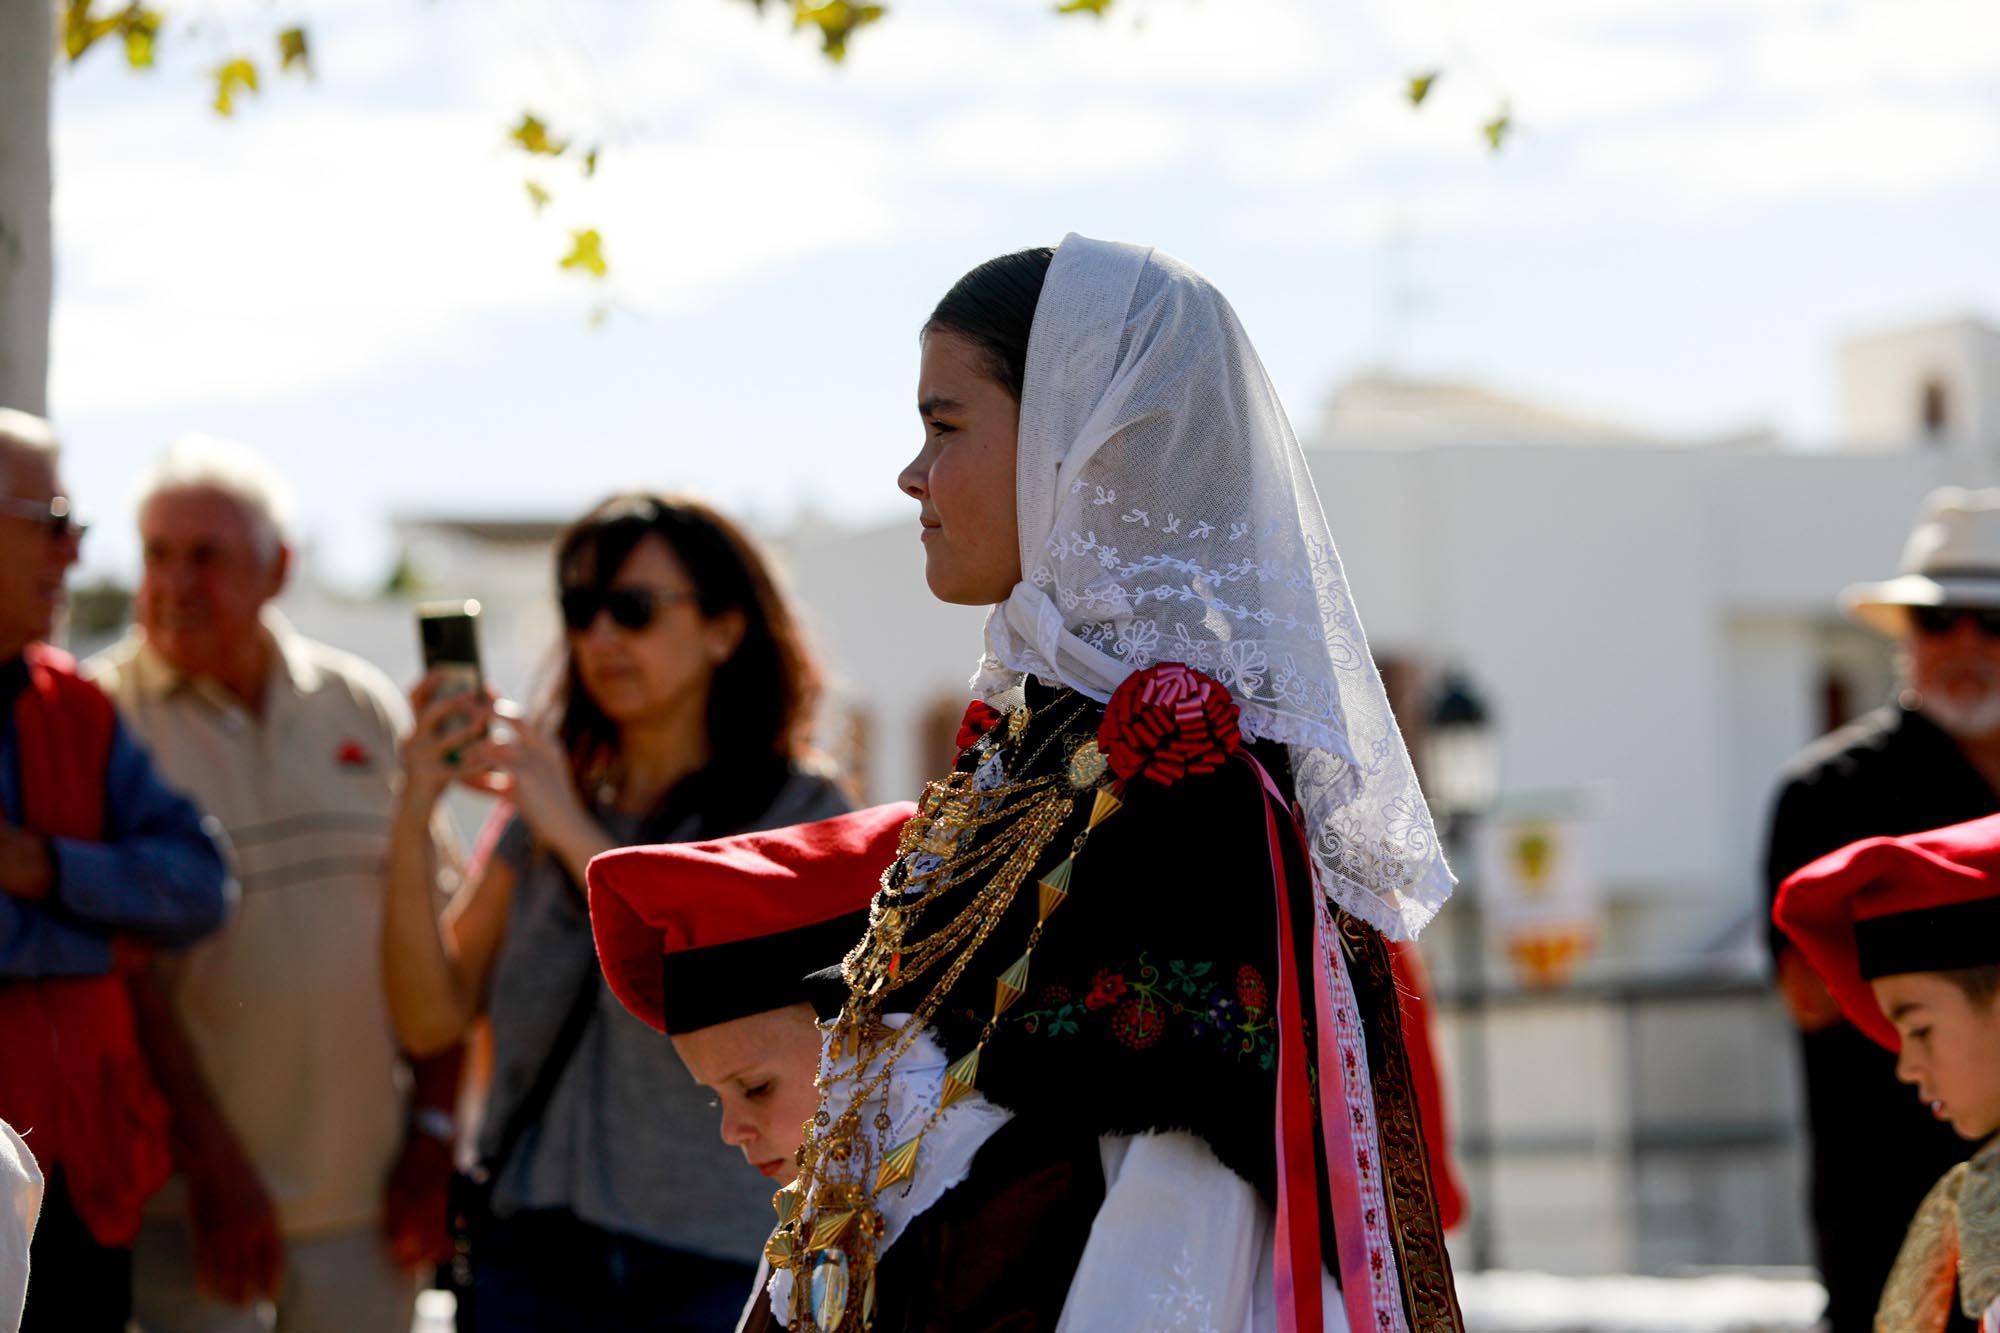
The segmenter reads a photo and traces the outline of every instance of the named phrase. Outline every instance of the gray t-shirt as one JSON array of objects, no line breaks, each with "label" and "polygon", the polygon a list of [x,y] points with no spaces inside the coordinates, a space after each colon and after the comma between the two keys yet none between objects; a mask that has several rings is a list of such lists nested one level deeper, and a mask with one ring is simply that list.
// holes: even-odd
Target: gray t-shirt
[{"label": "gray t-shirt", "polygon": [[[562,1208],[599,1227],[708,1256],[754,1262],[774,1224],[771,1184],[748,1166],[739,1149],[722,1143],[714,1095],[693,1081],[667,1039],[630,1014],[610,992],[599,971],[587,911],[552,855],[538,852],[526,823],[516,816],[493,851],[515,869],[518,877],[491,988],[489,1011],[494,1039],[494,1075],[479,1146],[483,1157],[492,1154],[511,1110],[531,1087],[585,978],[596,988],[596,1012],[555,1086],[539,1122],[526,1128],[494,1183],[494,1208],[501,1215],[528,1208]],[[772,828],[831,817],[850,805],[825,777],[794,770],[767,811],[742,829]],[[622,846],[640,839],[642,818],[599,809],[596,814],[608,834]],[[715,834],[691,811],[658,840],[682,841]]]}]

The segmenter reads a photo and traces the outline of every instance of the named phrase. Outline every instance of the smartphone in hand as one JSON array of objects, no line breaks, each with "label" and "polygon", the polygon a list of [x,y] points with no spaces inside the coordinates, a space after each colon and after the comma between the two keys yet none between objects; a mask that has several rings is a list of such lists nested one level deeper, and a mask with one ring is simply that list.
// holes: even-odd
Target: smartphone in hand
[{"label": "smartphone in hand", "polygon": [[425,674],[443,673],[434,697],[444,699],[479,693],[483,682],[477,639],[477,625],[481,607],[477,600],[428,603],[418,606],[417,614]]}]

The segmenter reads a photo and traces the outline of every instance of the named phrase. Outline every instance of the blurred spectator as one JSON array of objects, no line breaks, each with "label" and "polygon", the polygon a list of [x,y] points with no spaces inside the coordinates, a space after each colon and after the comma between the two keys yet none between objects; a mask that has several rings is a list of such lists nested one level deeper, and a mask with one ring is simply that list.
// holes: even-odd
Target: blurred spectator
[{"label": "blurred spectator", "polygon": [[46,1183],[22,1328],[33,1333],[123,1333],[132,1303],[132,1245],[144,1202],[169,1172],[168,1110],[139,1050],[129,979],[148,944],[185,944],[222,925],[229,887],[224,862],[195,807],[164,785],[102,691],[77,676],[72,660],[41,642],[52,630],[66,571],[76,560],[81,534],[57,479],[57,443],[44,421],[0,409],[0,1054],[0,1113],[30,1144]]},{"label": "blurred spectator", "polygon": [[271,606],[289,571],[283,490],[256,457],[239,446],[194,438],[176,444],[146,485],[138,514],[145,562],[132,634],[88,664],[168,777],[224,823],[244,896],[237,917],[222,933],[153,964],[162,1002],[142,1009],[143,1035],[175,1117],[176,1181],[153,1204],[135,1249],[136,1313],[146,1333],[244,1333],[268,1326],[259,1302],[273,1301],[279,1333],[406,1333],[412,1321],[418,1266],[448,1253],[446,1189],[451,1171],[456,1064],[449,1056],[418,1070],[418,1097],[406,1096],[381,980],[380,935],[397,747],[407,719],[401,694],[369,664],[297,635]]},{"label": "blurred spectator", "polygon": [[[833,783],[801,766],[817,674],[761,556],[728,520],[693,502],[628,496],[599,505],[560,539],[555,568],[567,632],[557,685],[543,713],[497,737],[491,697],[436,698],[429,679],[413,695],[418,729],[406,747],[385,938],[391,1008],[406,1045],[422,1051],[454,1043],[482,1012],[492,1021],[495,1072],[478,1148],[491,1182],[490,1208],[471,1234],[471,1307],[479,1333],[557,1333],[733,1329],[761,1248],[773,1225],[769,1190],[714,1133],[711,1095],[694,1082],[669,1045],[611,996],[598,967],[581,884],[590,858],[617,845],[702,839],[828,817],[846,808]],[[502,795],[514,812],[489,861],[440,922],[432,906],[435,870],[425,828],[452,780]]]},{"label": "blurred spectator", "polygon": [[[1841,601],[1850,616],[1899,641],[1900,698],[1815,743],[1786,768],[1772,817],[1765,870],[1771,895],[1788,875],[1822,855],[1865,837],[1902,835],[1963,822],[2000,810],[2000,488],[1971,492],[1950,488],[1933,493],[1908,544],[1896,579],[1847,589]],[[1830,1295],[1827,1316],[1833,1333],[1863,1333],[1872,1328],[1878,1298],[1910,1221],[1929,1187],[1970,1149],[1896,1081],[1895,1058],[1848,1023],[1804,958],[1775,929],[1771,938],[1781,992],[1800,1030],[1811,1145],[1811,1209],[1819,1269]]]}]

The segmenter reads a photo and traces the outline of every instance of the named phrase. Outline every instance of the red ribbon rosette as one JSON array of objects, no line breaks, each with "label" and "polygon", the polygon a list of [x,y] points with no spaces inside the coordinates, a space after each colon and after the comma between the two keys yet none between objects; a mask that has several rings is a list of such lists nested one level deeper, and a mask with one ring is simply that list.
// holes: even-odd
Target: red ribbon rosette
[{"label": "red ribbon rosette", "polygon": [[1133,674],[1120,684],[1110,701],[1097,739],[1110,767],[1122,782],[1140,776],[1164,785],[1218,769],[1241,747],[1238,710],[1228,690],[1218,681],[1183,664],[1168,661]]},{"label": "red ribbon rosette", "polygon": [[982,700],[973,700],[968,705],[956,737],[957,748],[961,751],[969,748],[998,724],[1004,715]]}]

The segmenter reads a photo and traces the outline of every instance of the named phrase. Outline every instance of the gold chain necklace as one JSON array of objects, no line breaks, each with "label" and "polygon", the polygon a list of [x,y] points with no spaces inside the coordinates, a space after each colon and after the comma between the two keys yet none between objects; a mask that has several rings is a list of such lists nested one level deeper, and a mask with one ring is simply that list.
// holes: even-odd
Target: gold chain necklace
[{"label": "gold chain necklace", "polygon": [[[1120,801],[1102,782],[1105,770],[1093,739],[1080,745],[1068,764],[1068,784],[1055,777],[1029,778],[980,790],[974,784],[980,765],[929,784],[872,908],[868,933],[842,966],[851,994],[829,1030],[821,1108],[807,1125],[797,1179],[773,1198],[779,1224],[765,1250],[772,1267],[792,1274],[790,1308],[777,1312],[791,1329],[836,1333],[851,1316],[863,1331],[872,1327],[876,1304],[876,1257],[886,1225],[873,1200],[914,1177],[923,1140],[946,1111],[976,1090],[980,1058],[1001,1017],[1027,992],[1032,956],[1049,919],[1071,892],[1074,864],[1093,830],[1120,808]],[[928,1027],[1085,791],[1092,791],[1092,811],[1064,860],[1038,881],[1038,912],[1022,955],[996,977],[994,1007],[972,1050],[946,1069],[938,1102],[915,1133],[891,1147],[887,1094],[894,1070]],[[923,935],[916,931],[924,907],[997,862],[990,878],[947,923]],[[942,970],[901,1027],[892,1029],[879,1020],[886,1000],[942,965]],[[1084,698],[1019,768],[1028,772],[1089,705]],[[1029,713],[1025,706],[1007,716],[1009,739],[1024,739]],[[826,1107],[841,1082],[855,1089],[837,1116]],[[938,864],[912,879],[912,858],[921,851]],[[981,847],[972,832],[998,825],[1000,829]],[[865,1126],[866,1108],[881,1103]]]}]

